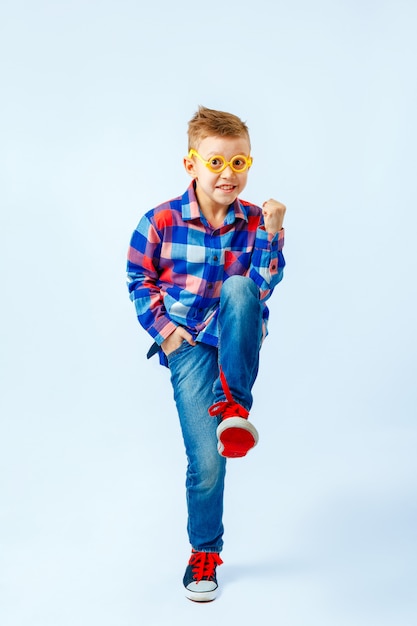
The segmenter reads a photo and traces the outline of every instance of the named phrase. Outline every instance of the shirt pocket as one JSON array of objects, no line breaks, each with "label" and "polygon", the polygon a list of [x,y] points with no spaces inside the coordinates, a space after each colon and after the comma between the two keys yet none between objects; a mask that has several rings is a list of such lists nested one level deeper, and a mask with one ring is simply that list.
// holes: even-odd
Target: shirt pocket
[{"label": "shirt pocket", "polygon": [[240,275],[244,276],[249,272],[251,256],[250,252],[242,251],[234,251],[230,250],[225,252],[224,263],[224,270],[225,278],[234,275]]}]

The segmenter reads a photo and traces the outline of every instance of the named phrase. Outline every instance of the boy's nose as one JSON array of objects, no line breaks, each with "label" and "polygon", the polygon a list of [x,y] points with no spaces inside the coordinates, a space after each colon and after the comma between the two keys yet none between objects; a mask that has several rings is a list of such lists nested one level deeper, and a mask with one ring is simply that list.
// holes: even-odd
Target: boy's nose
[{"label": "boy's nose", "polygon": [[234,175],[234,173],[229,164],[228,164],[225,169],[221,172],[221,176],[224,177],[228,178]]}]

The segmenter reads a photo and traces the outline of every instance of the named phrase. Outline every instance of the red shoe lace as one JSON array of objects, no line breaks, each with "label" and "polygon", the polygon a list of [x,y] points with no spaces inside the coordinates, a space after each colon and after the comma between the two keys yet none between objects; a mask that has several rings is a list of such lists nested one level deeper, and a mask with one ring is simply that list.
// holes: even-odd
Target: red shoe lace
[{"label": "red shoe lace", "polygon": [[248,417],[249,413],[243,406],[234,401],[230,403],[226,401],[221,401],[211,406],[208,410],[209,414],[214,417],[214,416],[221,415],[223,419],[230,417],[234,417],[238,416],[244,418]]},{"label": "red shoe lace", "polygon": [[215,577],[216,567],[223,563],[218,553],[202,552],[193,551],[188,564],[192,566],[193,578],[197,581],[206,580],[210,580]]},{"label": "red shoe lace", "polygon": [[223,419],[230,417],[234,417],[238,416],[244,418],[248,418],[249,412],[245,408],[234,400],[222,369],[220,367],[220,378],[224,392],[226,396],[226,400],[217,402],[208,409],[209,414],[214,417],[215,416],[221,415]]}]

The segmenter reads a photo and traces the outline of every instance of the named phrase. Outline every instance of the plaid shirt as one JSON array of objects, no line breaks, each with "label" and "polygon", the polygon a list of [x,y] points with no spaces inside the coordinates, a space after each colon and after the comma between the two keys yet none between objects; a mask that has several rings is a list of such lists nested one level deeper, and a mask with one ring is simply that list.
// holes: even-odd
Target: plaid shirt
[{"label": "plaid shirt", "polygon": [[282,252],[284,241],[284,230],[275,235],[268,234],[264,228],[261,208],[239,199],[230,206],[223,225],[213,230],[200,210],[192,182],[184,195],[158,206],[144,215],[132,236],[128,257],[127,269],[130,298],[134,302],[139,322],[150,334],[158,346],[181,324],[196,340],[216,346],[218,341],[217,316],[221,286],[230,275],[242,275],[250,277],[259,287],[261,300],[264,304],[263,318],[266,326],[269,312],[265,302],[283,276],[284,258]]}]

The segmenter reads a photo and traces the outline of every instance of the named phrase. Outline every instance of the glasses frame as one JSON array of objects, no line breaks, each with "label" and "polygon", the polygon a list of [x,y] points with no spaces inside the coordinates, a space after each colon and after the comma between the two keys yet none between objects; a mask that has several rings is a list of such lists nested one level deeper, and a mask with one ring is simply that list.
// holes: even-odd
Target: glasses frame
[{"label": "glasses frame", "polygon": [[[233,156],[230,161],[226,161],[225,157],[221,155],[213,155],[209,160],[205,160],[195,149],[190,149],[188,156],[189,159],[195,156],[213,173],[217,174],[222,172],[229,166],[233,172],[238,173],[242,173],[248,170],[252,165],[253,161],[252,157],[240,154]],[[241,158],[245,160],[246,164],[245,169],[237,169],[232,165],[233,161],[237,158]],[[210,161],[215,158],[223,160],[223,166],[219,169],[213,169],[210,164]]]}]

